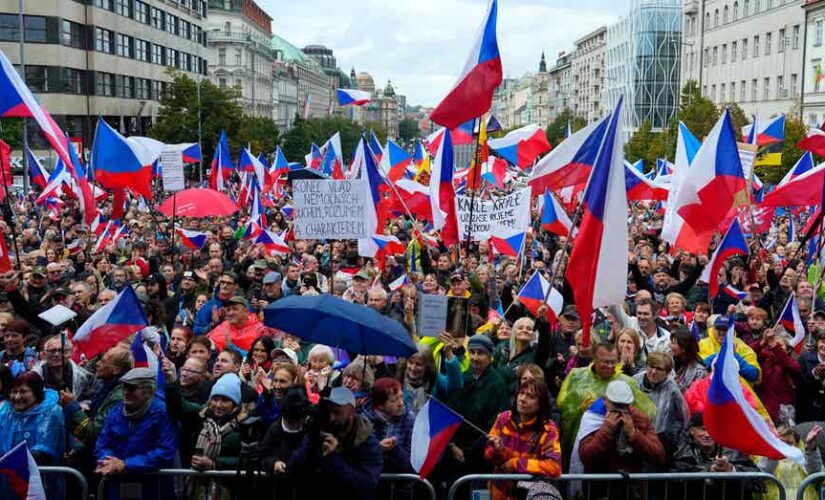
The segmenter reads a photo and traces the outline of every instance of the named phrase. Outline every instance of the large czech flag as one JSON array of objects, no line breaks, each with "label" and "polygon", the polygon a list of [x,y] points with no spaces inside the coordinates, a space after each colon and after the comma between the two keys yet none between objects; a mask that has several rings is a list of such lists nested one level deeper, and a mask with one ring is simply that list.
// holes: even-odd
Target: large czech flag
[{"label": "large czech flag", "polygon": [[367,104],[371,101],[371,94],[366,91],[352,89],[336,88],[338,103],[341,106],[345,106],[349,105],[360,106]]},{"label": "large czech flag", "polygon": [[665,187],[658,185],[644,176],[638,169],[626,162],[625,163],[625,184],[627,197],[628,201],[650,201],[648,200],[662,201],[666,200],[669,192]]},{"label": "large czech flag", "polygon": [[484,20],[480,28],[463,70],[457,81],[446,97],[437,105],[430,115],[431,120],[449,129],[454,129],[464,122],[482,115],[490,109],[494,91],[502,81],[503,73],[496,35],[497,13],[497,0],[491,0]]},{"label": "large czech flag", "polygon": [[804,206],[821,205],[823,197],[823,176],[825,176],[825,163],[823,163],[794,178],[765,195],[761,205],[764,207],[770,207],[781,206],[785,207],[792,206]]},{"label": "large czech flag", "polygon": [[83,323],[74,336],[72,340],[75,347],[73,358],[76,362],[80,361],[82,355],[89,359],[107,350],[130,335],[140,330],[148,325],[144,312],[132,287],[127,286],[115,299],[99,309]]},{"label": "large czech flag", "polygon": [[810,151],[806,151],[799,159],[796,163],[786,174],[776,187],[780,187],[795,179],[808,171],[812,170],[814,167],[814,162],[812,154]]},{"label": "large czech flag", "polygon": [[584,346],[588,346],[590,341],[591,312],[595,308],[624,302],[627,280],[627,200],[625,187],[624,144],[621,126],[622,98],[609,118],[609,124],[597,156],[583,199],[581,225],[573,246],[566,271],[566,277],[573,288],[576,306],[582,321]]},{"label": "large czech flag", "polygon": [[719,352],[715,359],[704,412],[704,421],[706,429],[715,442],[721,446],[734,449],[748,455],[764,456],[774,460],[789,458],[800,464],[805,463],[802,451],[796,447],[788,445],[778,438],[775,432],[756,410],[752,408],[745,398],[740,382],[739,365],[735,357],[734,326],[732,321]]},{"label": "large czech flag", "polygon": [[225,131],[221,130],[221,134],[212,159],[210,171],[209,188],[220,191],[224,190],[224,181],[228,179],[235,167],[234,163],[231,159],[228,141]]},{"label": "large czech flag", "polygon": [[437,152],[431,166],[430,187],[430,197],[432,206],[433,224],[434,228],[441,231],[442,240],[447,247],[459,242],[457,213],[456,208],[456,195],[453,183],[454,162],[451,135],[444,128]]},{"label": "large czech flag", "polygon": [[560,236],[568,236],[572,227],[572,222],[567,214],[552,194],[549,189],[545,189],[544,198],[544,204],[542,208],[541,223],[541,227],[546,231],[554,233]]},{"label": "large czech flag", "polygon": [[708,265],[706,265],[701,279],[709,284],[708,293],[710,299],[714,299],[719,293],[719,284],[718,277],[719,271],[726,260],[731,257],[737,255],[747,256],[749,253],[748,245],[738,220],[738,218],[734,218],[731,224],[714,253]]},{"label": "large czech flag", "polygon": [[421,478],[426,478],[438,462],[443,452],[462,423],[462,418],[439,401],[431,398],[420,409],[414,422],[410,458],[411,464]]},{"label": "large czech flag", "polygon": [[159,158],[151,149],[144,146],[141,142],[132,140],[123,136],[111,127],[106,121],[99,117],[91,153],[91,165],[94,170],[95,179],[102,185],[110,189],[127,189],[148,199],[152,200],[151,180],[153,163]]},{"label": "large czech flag", "polygon": [[550,150],[551,146],[543,130],[535,124],[531,124],[513,131],[499,139],[490,139],[488,142],[489,146],[509,162],[521,168],[530,167],[538,156]]}]

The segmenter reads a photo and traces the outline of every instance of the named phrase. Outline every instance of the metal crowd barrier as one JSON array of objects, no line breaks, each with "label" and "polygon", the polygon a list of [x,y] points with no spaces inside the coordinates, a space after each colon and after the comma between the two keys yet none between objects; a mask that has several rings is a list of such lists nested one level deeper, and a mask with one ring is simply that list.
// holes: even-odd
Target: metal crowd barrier
[{"label": "metal crowd barrier", "polygon": [[38,466],[38,470],[42,476],[57,474],[70,476],[76,480],[81,489],[81,496],[79,500],[88,500],[89,492],[88,482],[81,472],[71,467],[57,466]]},{"label": "metal crowd barrier", "polygon": [[[774,484],[778,492],[778,500],[786,500],[786,491],[777,478],[771,474],[760,472],[739,472],[719,473],[642,473],[620,474],[567,474],[557,478],[541,477],[524,474],[474,474],[461,477],[449,488],[448,500],[455,500],[472,497],[472,487],[467,496],[457,497],[460,488],[477,482],[502,481],[544,481],[556,486],[564,498],[571,498],[566,493],[568,483],[581,481],[583,498],[590,500],[590,489],[593,483],[607,483],[607,495],[599,495],[599,498],[622,498],[614,493],[616,489],[624,490],[624,498],[633,498],[630,490],[637,486],[650,490],[651,483],[662,483],[663,491],[657,491],[655,497],[668,500],[674,496],[669,494],[671,488],[681,483],[679,487],[682,491],[679,498],[708,500],[707,488],[710,484],[721,483],[721,498],[745,500],[745,481],[765,481]],[[825,479],[825,473],[809,476],[803,484]],[[729,492],[727,487],[729,482],[737,482],[738,496]],[[688,483],[701,481],[702,493],[688,487]],[[800,492],[804,492],[804,488],[800,487]],[[483,489],[488,489],[486,483]],[[797,497],[802,500],[802,496]]]},{"label": "metal crowd barrier", "polygon": [[[210,478],[224,478],[229,479],[250,475],[250,471],[222,470],[214,470],[201,472],[191,469],[163,469],[150,473],[125,476],[131,480],[144,476],[146,477],[157,476]],[[431,483],[415,474],[393,474],[387,473],[381,475],[380,483],[391,483],[391,486],[400,482],[414,484],[420,484],[431,500],[436,500],[436,491]],[[98,485],[97,496],[98,500],[104,500],[106,496],[106,489],[107,477],[102,477]],[[72,471],[76,477],[83,479],[84,494],[83,500],[87,498],[87,487],[85,479],[81,474],[73,469],[62,467],[51,467],[46,469],[66,469]],[[258,471],[251,471],[251,475],[271,480],[277,480],[277,477]],[[416,500],[423,497],[415,495]],[[111,479],[118,477],[114,475]]]},{"label": "metal crowd barrier", "polygon": [[[805,491],[808,487],[813,486],[820,488],[819,483],[825,480],[825,472],[818,472],[810,475],[806,477],[799,487],[797,491],[796,500],[804,500]],[[817,491],[815,496],[818,498],[822,498],[821,492]]]}]

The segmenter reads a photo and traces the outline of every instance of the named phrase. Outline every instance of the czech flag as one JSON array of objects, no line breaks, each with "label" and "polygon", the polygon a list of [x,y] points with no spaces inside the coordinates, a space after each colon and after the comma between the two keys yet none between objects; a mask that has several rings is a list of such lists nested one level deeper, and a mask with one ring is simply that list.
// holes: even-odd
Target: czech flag
[{"label": "czech flag", "polygon": [[30,452],[26,441],[23,440],[0,458],[0,473],[7,478],[9,488],[20,500],[46,500],[46,496],[40,476],[38,466]]},{"label": "czech flag", "polygon": [[79,362],[82,355],[89,359],[107,350],[130,335],[140,330],[148,325],[145,315],[132,287],[127,286],[115,299],[99,309],[84,322],[72,339],[75,349],[72,357],[75,362]]},{"label": "czech flag", "polygon": [[504,189],[507,178],[507,163],[505,160],[491,156],[481,166],[481,178],[498,189]]},{"label": "czech flag", "polygon": [[806,135],[798,144],[799,148],[809,151],[821,156],[825,157],[825,132],[820,128],[809,128]]},{"label": "czech flag", "polygon": [[743,141],[760,146],[776,143],[784,141],[785,131],[785,114],[769,120],[758,120],[754,116],[754,123],[742,127],[742,135]]},{"label": "czech flag", "polygon": [[518,257],[522,249],[526,233],[523,231],[518,231],[508,235],[500,236],[491,234],[490,239],[491,246],[500,254],[516,258]]},{"label": "czech flag", "polygon": [[727,285],[722,288],[722,292],[726,294],[729,297],[735,300],[739,301],[744,300],[747,296],[747,292],[739,290],[731,285]]},{"label": "czech flag", "polygon": [[608,124],[608,118],[606,117],[581,129],[570,136],[563,141],[537,163],[530,175],[528,182],[532,189],[533,196],[538,196],[547,188],[554,190],[564,187],[577,185],[586,183],[589,177]]},{"label": "czech flag", "polygon": [[468,144],[472,144],[475,132],[475,118],[471,118],[454,128],[450,130],[451,136],[454,146]]},{"label": "czech flag", "polygon": [[428,187],[418,182],[403,178],[396,183],[396,190],[390,194],[389,202],[387,207],[390,212],[398,215],[406,213],[407,209],[416,217],[430,221],[432,220],[432,207]]},{"label": "czech flag", "polygon": [[690,166],[679,179],[673,201],[676,211],[695,233],[697,240],[695,252],[705,252],[711,238],[731,209],[748,204],[748,193],[746,181],[744,177],[729,111],[725,110],[699,149]]},{"label": "czech flag", "polygon": [[626,250],[628,233],[626,212],[627,205],[623,151],[624,143],[621,128],[622,98],[610,116],[609,124],[597,156],[583,199],[581,225],[570,255],[566,276],[574,291],[575,303],[583,324],[583,342],[586,347],[590,345],[591,312],[595,308],[624,302],[627,280]]},{"label": "czech flag", "polygon": [[270,256],[277,254],[285,254],[289,253],[289,247],[279,235],[271,231],[262,229],[254,243],[263,245],[265,249]]},{"label": "czech flag", "polygon": [[384,235],[373,235],[372,238],[375,243],[378,247],[379,251],[382,251],[389,255],[397,255],[405,253],[406,249],[397,237]]},{"label": "czech flag", "polygon": [[825,162],[794,178],[765,195],[761,205],[770,207],[781,206],[809,206],[822,204],[823,192],[823,176],[825,176]]},{"label": "czech flag", "polygon": [[361,106],[370,102],[371,100],[371,94],[365,91],[350,89],[336,88],[338,103],[341,106],[353,105],[356,106]]},{"label": "czech flag", "polygon": [[230,157],[230,153],[226,133],[222,129],[221,134],[212,159],[209,183],[209,187],[215,190],[222,191],[224,188],[224,181],[228,179],[235,167]]},{"label": "czech flag", "polygon": [[680,182],[700,148],[701,144],[683,122],[679,122],[678,127],[674,172],[671,177],[669,191],[662,228],[662,238],[673,246],[693,252],[703,252],[710,240],[707,236],[699,238],[689,225],[685,224],[684,220],[675,209],[675,195]]},{"label": "czech flag", "polygon": [[411,164],[412,158],[408,152],[391,140],[388,140],[386,154],[382,157],[388,167],[386,176],[391,182],[395,183],[404,176],[408,166]]},{"label": "czech flag", "polygon": [[774,460],[789,458],[799,464],[805,463],[802,451],[795,446],[785,444],[757,411],[752,408],[745,398],[739,379],[739,365],[735,357],[734,326],[732,321],[719,352],[715,359],[704,412],[704,421],[706,429],[715,442],[721,446],[734,449],[748,455],[764,456]]},{"label": "czech flag", "polygon": [[779,318],[779,322],[786,331],[793,336],[789,343],[799,354],[801,350],[806,333],[799,309],[798,302],[795,297],[795,293],[791,293]]},{"label": "czech flag", "polygon": [[502,81],[503,74],[496,33],[497,13],[497,0],[491,0],[486,15],[462,72],[457,81],[446,97],[435,108],[430,115],[431,120],[449,129],[455,128],[462,123],[482,115],[490,109],[494,91]]},{"label": "czech flag", "polygon": [[667,199],[669,193],[667,189],[656,184],[655,182],[648,179],[639,171],[634,167],[625,162],[625,184],[627,199],[629,201],[646,201],[650,200],[657,201],[663,201]]},{"label": "czech flag", "polygon": [[786,174],[776,187],[780,187],[791,181],[814,168],[814,162],[812,154],[810,151],[806,151],[799,159],[796,163]]},{"label": "czech flag", "polygon": [[184,145],[182,152],[182,156],[183,162],[188,163],[196,163],[202,161],[202,157],[201,148],[199,143],[192,143],[188,145]]},{"label": "czech flag", "polygon": [[463,421],[462,417],[451,410],[438,400],[431,398],[420,408],[414,423],[410,459],[411,464],[422,479],[427,477],[440,459],[442,454]]},{"label": "czech flag", "polygon": [[409,284],[409,279],[405,273],[398,278],[391,282],[388,286],[390,290],[394,292],[402,289],[405,285]]},{"label": "czech flag", "polygon": [[91,165],[94,171],[95,180],[105,187],[112,189],[128,189],[149,199],[152,199],[151,181],[153,164],[158,158],[152,151],[139,142],[124,137],[110,126],[106,121],[99,117],[98,123],[91,151]]},{"label": "czech flag", "polygon": [[714,299],[718,295],[719,287],[718,274],[724,263],[729,258],[736,255],[748,256],[749,252],[749,248],[741,227],[737,218],[734,218],[728,229],[710,260],[709,264],[705,266],[705,270],[701,279],[709,284],[708,293],[710,299]]},{"label": "czech flag", "polygon": [[133,361],[132,368],[149,368],[149,359],[145,350],[141,332],[139,331],[134,337],[133,341],[130,348],[133,356]]},{"label": "czech flag", "polygon": [[383,149],[377,137],[374,132],[371,132],[369,141],[368,146],[369,149],[372,153],[376,160],[380,162],[382,158],[383,154]]},{"label": "czech flag", "polygon": [[[369,194],[373,203],[367,205],[367,210],[365,216],[365,221],[371,234],[381,233],[387,217],[383,193],[387,186],[385,180],[378,170],[375,159],[365,141],[361,139],[356,148],[353,165],[360,173],[360,178],[368,180]],[[380,250],[373,238],[358,239],[358,254],[364,257],[375,257]]]},{"label": "czech flag", "polygon": [[207,239],[207,235],[206,233],[188,230],[181,228],[176,228],[176,232],[179,237],[182,244],[193,250],[200,250],[204,245]]},{"label": "czech flag", "polygon": [[444,131],[434,160],[431,165],[430,188],[434,229],[441,231],[443,243],[448,247],[459,242],[457,214],[456,209],[456,194],[453,184],[454,163],[452,141],[449,133]]},{"label": "czech flag", "polygon": [[323,156],[320,149],[316,144],[312,143],[311,146],[311,150],[309,154],[305,155],[305,163],[308,168],[317,169],[320,167]]},{"label": "czech flag", "polygon": [[239,158],[238,165],[238,170],[241,172],[249,172],[253,173],[258,186],[261,190],[265,186],[266,178],[266,173],[268,169],[265,165],[246,148],[242,148]]},{"label": "czech flag", "polygon": [[544,204],[542,209],[541,222],[541,227],[546,231],[562,236],[568,236],[572,227],[572,222],[567,214],[552,194],[549,189],[545,189],[544,198]]},{"label": "czech flag", "polygon": [[536,271],[527,281],[521,290],[518,294],[519,301],[533,316],[537,316],[538,309],[544,303],[548,305],[546,316],[547,321],[552,323],[557,321],[561,314],[563,307],[563,297],[540,272]]},{"label": "czech flag", "polygon": [[344,179],[343,170],[343,159],[339,132],[337,132],[323,145],[320,151],[324,154],[321,161],[322,168],[322,172],[333,179]]},{"label": "czech flag", "polygon": [[535,124],[531,124],[508,133],[503,138],[497,139],[490,139],[488,143],[490,147],[512,164],[522,168],[532,165],[536,158],[540,155],[551,150],[551,146],[543,130]]},{"label": "czech flag", "polygon": [[30,179],[32,183],[37,185],[43,189],[47,186],[47,177],[45,169],[28,146],[27,146],[26,151],[28,162]]}]

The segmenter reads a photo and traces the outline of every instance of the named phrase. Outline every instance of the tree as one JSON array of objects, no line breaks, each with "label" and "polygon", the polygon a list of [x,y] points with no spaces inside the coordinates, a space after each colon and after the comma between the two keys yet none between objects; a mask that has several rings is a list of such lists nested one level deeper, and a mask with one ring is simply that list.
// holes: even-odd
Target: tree
[{"label": "tree", "polygon": [[567,128],[569,123],[572,130],[574,132],[586,126],[588,122],[579,116],[574,116],[570,109],[564,108],[556,117],[545,129],[545,133],[550,144],[554,146],[559,144],[566,136]]},{"label": "tree", "polygon": [[23,120],[22,118],[2,118],[0,121],[0,139],[7,143],[12,149],[22,148]]},{"label": "tree", "polygon": [[[640,159],[645,160],[650,147],[651,142],[653,138],[652,126],[650,120],[645,120],[638,128],[631,138],[626,142],[624,149],[625,158],[629,163],[634,163]],[[650,163],[646,161],[644,163]]]},{"label": "tree", "polygon": [[694,80],[689,80],[682,89],[680,103],[679,118],[700,141],[710,132],[719,117],[719,111],[714,103],[701,95],[698,83]]},{"label": "tree", "polygon": [[251,151],[269,153],[273,152],[280,141],[280,132],[277,126],[273,120],[261,117],[244,117],[241,122],[241,125],[236,134],[236,139],[242,148],[251,145]]},{"label": "tree", "polygon": [[728,109],[730,113],[732,124],[735,134],[737,134],[737,140],[741,140],[741,132],[743,128],[751,122],[738,104],[734,102],[730,102],[723,105]]},{"label": "tree", "polygon": [[399,139],[408,144],[413,143],[416,139],[420,137],[420,129],[418,124],[415,119],[405,118],[399,122]]},{"label": "tree", "polygon": [[372,131],[382,143],[386,140],[387,133],[378,123],[368,123],[363,126],[342,117],[329,117],[304,119],[297,116],[293,127],[283,137],[283,144],[282,148],[287,159],[291,161],[301,161],[310,150],[312,142],[320,146],[336,133],[340,133],[342,152],[345,161],[349,161],[362,135]]}]

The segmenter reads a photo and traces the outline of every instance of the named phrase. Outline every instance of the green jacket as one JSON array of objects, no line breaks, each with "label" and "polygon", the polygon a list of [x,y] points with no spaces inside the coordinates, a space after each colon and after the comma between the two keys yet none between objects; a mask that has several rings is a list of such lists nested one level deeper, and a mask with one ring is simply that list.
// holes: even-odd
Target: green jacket
[{"label": "green jacket", "polygon": [[515,371],[522,365],[535,362],[535,347],[531,346],[524,350],[512,359],[510,359],[510,355],[509,342],[505,340],[500,342],[494,349],[493,359],[494,365],[501,375],[507,385],[508,393],[513,395],[518,387],[518,379]]},{"label": "green jacket", "polygon": [[66,407],[67,423],[73,435],[91,449],[94,449],[97,439],[104,424],[106,418],[112,408],[123,400],[122,389],[120,383],[115,383],[114,386],[104,398],[94,415],[90,416],[83,410],[77,401],[72,403]]}]

